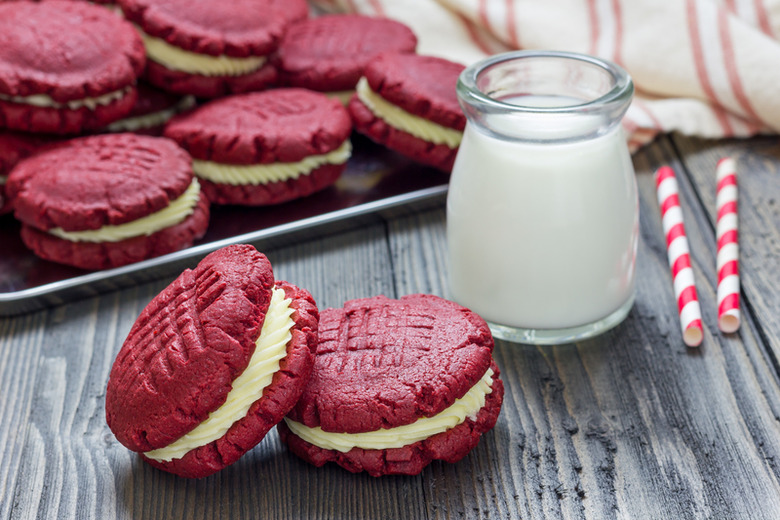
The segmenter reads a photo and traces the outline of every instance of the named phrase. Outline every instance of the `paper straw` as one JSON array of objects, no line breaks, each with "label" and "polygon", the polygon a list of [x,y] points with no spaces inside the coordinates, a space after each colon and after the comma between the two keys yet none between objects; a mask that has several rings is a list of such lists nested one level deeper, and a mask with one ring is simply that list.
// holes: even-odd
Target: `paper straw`
[{"label": "paper straw", "polygon": [[717,218],[716,225],[717,251],[716,265],[718,282],[717,287],[718,322],[720,330],[726,333],[733,333],[739,328],[741,320],[739,299],[740,285],[738,263],[738,223],[737,202],[738,196],[736,170],[736,162],[731,157],[725,157],[718,162],[716,173],[717,182],[716,195]]},{"label": "paper straw", "polygon": [[694,274],[691,266],[688,242],[683,222],[683,216],[679,201],[679,192],[674,170],[666,165],[656,171],[656,189],[661,212],[663,229],[666,239],[668,260],[671,271],[675,296],[678,304],[678,310],[684,342],[689,347],[699,346],[703,340],[701,311],[694,280]]}]

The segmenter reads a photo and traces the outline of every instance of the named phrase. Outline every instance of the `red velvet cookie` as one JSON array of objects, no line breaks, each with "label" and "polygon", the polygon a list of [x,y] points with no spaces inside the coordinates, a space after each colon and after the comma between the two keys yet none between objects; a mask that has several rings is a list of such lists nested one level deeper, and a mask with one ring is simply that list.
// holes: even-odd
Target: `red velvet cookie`
[{"label": "red velvet cookie", "polygon": [[445,171],[451,171],[466,121],[457,99],[456,90],[457,79],[465,66],[441,58],[413,54],[383,53],[370,62],[348,107],[356,130],[389,148],[422,163],[430,165]]},{"label": "red velvet cookie", "polygon": [[325,309],[320,315],[318,344],[311,378],[299,402],[278,427],[281,438],[295,454],[318,467],[332,461],[352,472],[366,471],[373,476],[392,474],[417,474],[433,460],[458,461],[476,446],[481,435],[495,425],[503,399],[503,388],[498,369],[492,359],[493,339],[485,322],[478,315],[452,302],[430,295],[410,295],[395,301],[382,296],[347,302],[343,309]]},{"label": "red velvet cookie", "polygon": [[172,92],[210,98],[229,94],[260,90],[274,83],[277,77],[276,71],[267,58],[275,51],[284,32],[290,23],[308,17],[308,6],[305,0],[232,0],[226,3],[206,0],[119,0],[118,4],[126,17],[138,27],[144,42],[149,60],[146,72],[147,79],[154,84]]},{"label": "red velvet cookie", "polygon": [[275,60],[280,76],[280,83],[289,86],[306,88],[318,91],[338,93],[345,91],[353,91],[366,66],[374,56],[384,51],[415,52],[417,38],[408,27],[394,20],[353,14],[342,15],[326,15],[296,23],[290,26],[280,44]]},{"label": "red velvet cookie", "polygon": [[7,191],[13,202],[14,214],[22,223],[21,238],[35,254],[45,259],[86,269],[101,269],[121,266],[188,247],[205,233],[209,217],[209,203],[193,175],[190,156],[169,139],[131,134],[109,134],[68,140],[41,151],[17,164],[8,177]]},{"label": "red velvet cookie", "polygon": [[161,135],[164,125],[175,115],[195,107],[196,101],[194,96],[188,95],[183,96],[175,94],[156,88],[145,82],[139,82],[137,86],[138,98],[130,113],[125,117],[108,125],[103,130],[107,132],[131,132],[149,135]]},{"label": "red velvet cookie", "polygon": [[6,196],[5,189],[5,185],[7,181],[7,177],[13,167],[21,160],[35,152],[45,141],[45,138],[34,134],[30,134],[0,130],[0,214],[4,214],[10,212],[12,208],[10,202]]},{"label": "red velvet cookie", "polygon": [[133,326],[113,364],[106,392],[106,416],[108,425],[122,444],[156,467],[186,477],[198,478],[212,474],[231,464],[256,445],[297,401],[309,377],[313,362],[312,350],[316,344],[318,315],[316,304],[309,293],[286,282],[275,281],[268,259],[249,245],[232,245],[210,254],[192,270],[186,270],[145,308]]},{"label": "red velvet cookie", "polygon": [[233,96],[211,101],[188,113],[174,117],[165,128],[164,135],[174,140],[194,157],[193,168],[210,200],[220,204],[261,205],[275,204],[306,196],[333,184],[341,174],[350,153],[351,122],[347,111],[339,102],[319,93],[303,89],[274,89],[268,91]]},{"label": "red velvet cookie", "polygon": [[63,0],[48,0],[41,2],[0,2],[0,127],[35,132],[67,134],[100,128],[128,114],[136,100],[135,82],[145,65],[145,54],[142,41],[131,25],[105,8],[86,3]]}]

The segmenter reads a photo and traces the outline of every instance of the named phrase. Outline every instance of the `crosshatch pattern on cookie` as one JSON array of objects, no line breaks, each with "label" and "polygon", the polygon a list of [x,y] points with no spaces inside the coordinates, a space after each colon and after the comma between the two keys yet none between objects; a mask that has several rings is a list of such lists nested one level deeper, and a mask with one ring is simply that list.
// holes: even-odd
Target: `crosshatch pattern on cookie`
[{"label": "crosshatch pattern on cookie", "polygon": [[[318,362],[340,373],[383,368],[408,366],[417,362],[420,356],[419,351],[430,351],[434,333],[435,315],[412,308],[397,308],[385,306],[376,308],[361,308],[355,309],[344,315],[338,325],[320,330],[320,341],[317,351],[317,356],[323,356]],[[392,335],[387,334],[387,330],[394,330]]]},{"label": "crosshatch pattern on cookie", "polygon": [[[120,398],[134,404],[132,409],[112,405],[112,420],[120,442],[141,452],[164,446],[190,430],[222,402],[230,389],[230,383],[246,366],[252,353],[269,304],[273,274],[265,256],[252,259],[257,265],[250,268],[200,263],[196,270],[184,272],[149,304],[132,329],[112,368],[110,387],[122,390],[111,393],[109,401]],[[166,427],[161,427],[159,416],[164,416]],[[187,391],[176,390],[186,385]]]},{"label": "crosshatch pattern on cookie", "polygon": [[310,427],[320,426],[326,431],[366,431],[412,423],[417,417],[434,415],[461,397],[484,375],[492,360],[493,339],[484,321],[466,308],[432,295],[408,295],[396,301],[382,296],[347,302],[343,309],[327,309],[321,312],[319,344],[315,356],[315,369],[302,398],[289,417]]},{"label": "crosshatch pattern on cookie", "polygon": [[[201,350],[201,346],[205,344],[205,335],[199,315],[223,293],[226,284],[219,282],[219,275],[210,268],[198,274],[194,279],[194,283],[188,283],[182,287],[182,292],[175,294],[173,299],[168,301],[162,299],[160,309],[141,327],[130,335],[137,343],[137,351],[134,362],[143,365],[149,364],[159,369],[154,373],[172,376],[178,367],[186,365],[191,355],[191,350]],[[134,386],[140,382],[150,390],[159,391],[160,376],[150,377],[149,372],[139,371],[133,375],[130,386]]]}]

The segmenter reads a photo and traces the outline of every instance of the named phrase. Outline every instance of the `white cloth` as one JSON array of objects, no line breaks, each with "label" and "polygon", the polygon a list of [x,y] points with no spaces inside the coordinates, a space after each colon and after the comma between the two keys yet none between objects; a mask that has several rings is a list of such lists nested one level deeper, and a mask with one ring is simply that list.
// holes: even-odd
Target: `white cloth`
[{"label": "white cloth", "polygon": [[419,37],[418,52],[469,64],[488,55],[513,49],[541,49],[574,51],[598,56],[613,61],[626,69],[635,83],[636,96],[624,120],[632,150],[650,141],[657,133],[674,131],[702,137],[746,137],[760,133],[780,133],[780,0],[318,0],[311,3],[326,11],[352,12],[392,18],[407,24]]}]

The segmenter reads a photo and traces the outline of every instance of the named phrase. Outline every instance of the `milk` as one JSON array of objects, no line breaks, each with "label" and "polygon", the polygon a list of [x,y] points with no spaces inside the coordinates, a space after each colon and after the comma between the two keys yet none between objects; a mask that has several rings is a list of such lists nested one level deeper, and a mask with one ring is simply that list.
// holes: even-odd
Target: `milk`
[{"label": "milk", "polygon": [[[632,301],[634,292],[634,269],[638,235],[637,194],[631,159],[619,123],[602,136],[568,142],[541,142],[509,140],[492,135],[470,121],[466,127],[452,173],[447,203],[447,232],[451,292],[454,299],[494,324],[529,329],[562,329],[589,324],[604,318]],[[555,133],[540,117],[538,129]],[[541,98],[535,106],[549,104]]]}]

